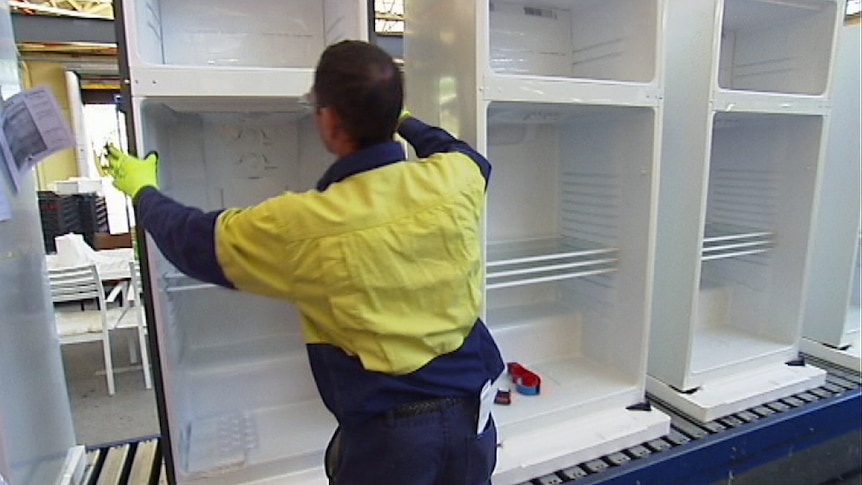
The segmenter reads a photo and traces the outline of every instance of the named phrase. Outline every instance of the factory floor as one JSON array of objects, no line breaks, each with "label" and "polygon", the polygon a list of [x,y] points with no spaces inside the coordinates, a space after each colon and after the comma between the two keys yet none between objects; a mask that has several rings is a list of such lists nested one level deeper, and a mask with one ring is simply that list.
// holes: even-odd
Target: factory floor
[{"label": "factory floor", "polygon": [[[61,345],[61,349],[77,442],[89,447],[110,443],[133,440],[160,434],[154,389],[146,389],[141,364],[131,365],[128,338],[135,336],[135,329],[119,329],[111,332],[111,341],[116,393],[112,396],[108,394],[103,361],[101,341]],[[98,314],[91,311],[80,312],[80,307],[73,304],[58,308],[57,319],[94,319],[98,324]],[[109,319],[116,319],[121,314],[121,309],[109,308]],[[129,311],[124,318],[135,318]]]}]

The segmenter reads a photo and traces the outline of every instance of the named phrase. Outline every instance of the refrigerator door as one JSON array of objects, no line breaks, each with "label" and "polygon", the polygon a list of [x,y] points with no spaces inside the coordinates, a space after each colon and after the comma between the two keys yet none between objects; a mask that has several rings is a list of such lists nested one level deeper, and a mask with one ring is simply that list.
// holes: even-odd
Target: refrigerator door
[{"label": "refrigerator door", "polygon": [[[61,472],[67,452],[75,443],[71,413],[57,335],[54,327],[53,308],[49,297],[39,218],[33,176],[24,177],[19,191],[15,191],[3,161],[0,178],[0,196],[7,202],[11,218],[0,221],[0,278],[3,282],[0,292],[0,475],[13,485],[39,485],[55,483]],[[5,0],[0,0],[0,92],[5,99],[20,90],[18,62],[8,4]]]},{"label": "refrigerator door", "polygon": [[[359,0],[255,0],[246,2],[188,0],[127,0],[115,3],[121,26],[121,65],[127,77],[130,145],[138,153],[159,152],[159,190],[181,203],[207,211],[250,206],[286,191],[302,191],[312,189],[333,160],[319,139],[315,121],[302,97],[312,85],[314,66],[324,46],[346,39],[367,39],[368,1]],[[311,375],[298,312],[289,302],[214,286],[183,275],[161,253],[150,236],[138,239],[145,252],[141,259],[166,473],[171,483],[221,485],[245,483],[326,483],[322,457],[336,423],[321,401]]]}]

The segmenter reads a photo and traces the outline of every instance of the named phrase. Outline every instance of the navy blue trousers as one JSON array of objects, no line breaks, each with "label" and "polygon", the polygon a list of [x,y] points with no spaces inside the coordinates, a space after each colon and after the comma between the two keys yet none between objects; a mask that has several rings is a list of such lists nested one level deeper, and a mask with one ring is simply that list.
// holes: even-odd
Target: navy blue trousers
[{"label": "navy blue trousers", "polygon": [[466,400],[444,408],[416,415],[402,416],[391,413],[350,429],[338,428],[327,450],[327,469],[331,485],[491,485],[490,478],[496,463],[496,429],[492,418],[481,434],[476,434],[477,404]]}]

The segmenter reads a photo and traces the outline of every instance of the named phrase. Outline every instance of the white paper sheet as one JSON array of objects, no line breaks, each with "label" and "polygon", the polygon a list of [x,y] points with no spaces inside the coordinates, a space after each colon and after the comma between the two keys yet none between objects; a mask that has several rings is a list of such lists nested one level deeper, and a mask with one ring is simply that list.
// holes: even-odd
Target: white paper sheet
[{"label": "white paper sheet", "polygon": [[16,192],[24,174],[44,158],[60,150],[74,146],[74,137],[66,121],[54,96],[48,87],[43,85],[16,94],[3,102],[0,111],[0,146]]}]

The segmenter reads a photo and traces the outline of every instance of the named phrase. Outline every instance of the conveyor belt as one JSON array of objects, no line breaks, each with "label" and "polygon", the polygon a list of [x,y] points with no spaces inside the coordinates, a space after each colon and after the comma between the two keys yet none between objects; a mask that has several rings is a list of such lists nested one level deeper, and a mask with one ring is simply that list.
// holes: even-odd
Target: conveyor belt
[{"label": "conveyor belt", "polygon": [[[649,401],[671,417],[671,432],[666,436],[534,479],[520,485],[595,484],[708,484],[773,460],[784,457],[853,431],[862,428],[862,375],[807,356],[805,360],[828,372],[825,384],[817,388],[771,402],[706,423],[698,423],[650,395]],[[100,446],[88,451],[88,461],[83,485],[159,485],[167,483],[158,437],[131,442]]]},{"label": "conveyor belt", "polygon": [[87,450],[87,461],[82,485],[164,485],[168,484],[160,447],[160,442],[157,436],[136,441],[106,445]]},{"label": "conveyor belt", "polygon": [[[817,388],[771,402],[706,423],[696,422],[653,396],[648,396],[650,402],[671,417],[671,432],[664,437],[544,476],[524,482],[520,485],[593,484],[670,484],[687,485],[715,483],[774,460],[781,459],[862,428],[862,376],[855,372],[805,355],[806,361],[828,372],[825,384]],[[784,477],[771,477],[789,483],[809,483]],[[855,467],[862,466],[857,458]],[[834,472],[860,471],[851,469]],[[859,454],[859,444],[854,451]],[[859,442],[855,436],[850,439]]]}]

